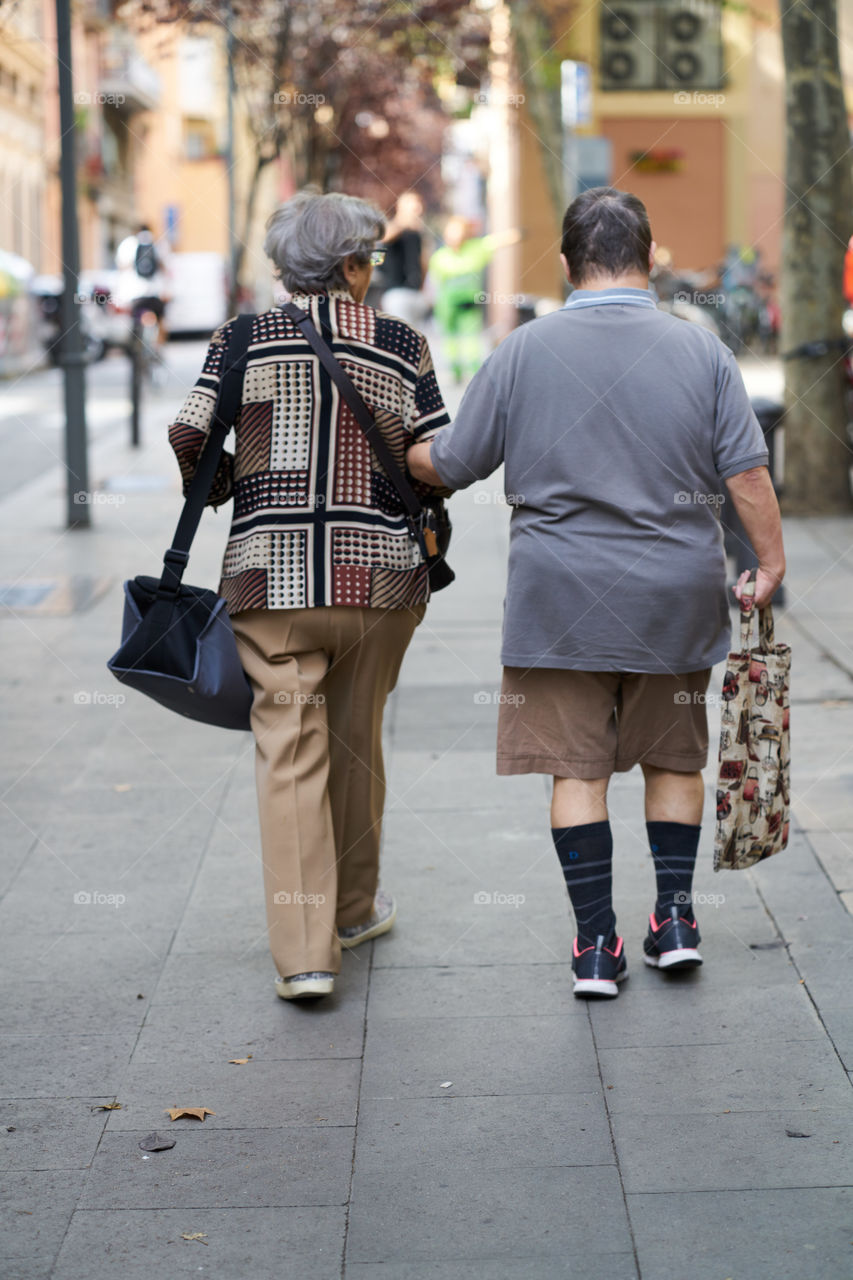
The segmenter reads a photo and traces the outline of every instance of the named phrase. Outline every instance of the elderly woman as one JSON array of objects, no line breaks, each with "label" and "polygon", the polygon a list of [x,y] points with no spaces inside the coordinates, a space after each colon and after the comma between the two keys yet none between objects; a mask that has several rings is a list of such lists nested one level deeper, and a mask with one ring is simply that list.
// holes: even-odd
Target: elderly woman
[{"label": "elderly woman", "polygon": [[[215,507],[234,496],[233,516],[220,585],[254,693],[252,716],[269,941],[277,969],[276,990],[283,999],[323,996],[332,992],[342,949],[389,931],[397,914],[393,899],[378,888],[379,849],[385,789],[381,743],[383,709],[429,595],[426,568],[412,540],[397,493],[383,474],[358,424],[303,334],[283,311],[276,307],[254,319],[232,455],[225,453],[208,501]],[[448,423],[426,339],[407,324],[363,304],[385,228],[384,217],[366,201],[345,195],[300,193],[272,213],[264,247],[293,303],[309,314],[378,421],[395,456]],[[169,434],[187,485],[209,431],[230,324],[226,323],[214,336],[200,377]]]}]

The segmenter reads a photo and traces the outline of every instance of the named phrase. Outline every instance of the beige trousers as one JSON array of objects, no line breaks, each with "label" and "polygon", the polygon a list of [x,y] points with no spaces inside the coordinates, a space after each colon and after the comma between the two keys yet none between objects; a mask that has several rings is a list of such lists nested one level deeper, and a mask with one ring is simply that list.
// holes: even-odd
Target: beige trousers
[{"label": "beige trousers", "polygon": [[256,776],[270,949],[281,977],[312,971],[339,972],[341,951],[336,929],[362,923],[370,918],[378,882],[379,852],[385,791],[381,736],[385,700],[395,685],[405,651],[426,607],[421,605],[409,610],[336,606],[286,610],[251,609],[231,618],[241,659],[254,691],[251,719],[256,742]]}]

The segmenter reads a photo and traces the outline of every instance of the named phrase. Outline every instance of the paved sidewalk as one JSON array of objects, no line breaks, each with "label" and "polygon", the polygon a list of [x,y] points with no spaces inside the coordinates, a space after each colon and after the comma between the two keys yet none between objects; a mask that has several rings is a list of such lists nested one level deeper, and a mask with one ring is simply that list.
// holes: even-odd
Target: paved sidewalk
[{"label": "paved sidewalk", "polygon": [[[508,511],[491,480],[454,500],[456,587],[436,597],[410,651],[387,718],[389,802],[383,880],[401,902],[395,933],[348,956],[335,997],[313,1010],[276,1000],[264,926],[250,737],[186,723],[131,693],[123,705],[103,663],[118,639],[122,576],[155,571],[180,505],[160,409],[139,459],[116,438],[101,440],[92,474],[124,502],[98,502],[92,531],[64,534],[58,470],[0,503],[0,534],[7,582],[85,575],[111,582],[91,607],[74,615],[3,617],[4,792],[0,820],[2,1097],[0,1272],[5,1280],[144,1280],[209,1275],[221,1280],[683,1280],[847,1280],[853,1273],[853,1117],[848,1073],[853,1067],[853,519],[788,522],[789,606],[776,629],[793,644],[794,831],[790,850],[753,872],[713,874],[708,823],[696,882],[705,967],[667,980],[641,964],[641,942],[655,882],[644,836],[639,776],[619,777],[613,788],[616,904],[632,975],[618,1000],[601,1006],[575,1002],[570,993],[568,909],[549,835],[544,778],[497,779],[493,756]],[[187,577],[214,583],[229,517],[207,515]],[[177,1141],[171,1150],[145,1154],[137,1144],[154,1130]],[[171,1105],[210,1108],[206,1121],[167,1118]],[[169,477],[169,488],[139,491],[140,477]]]}]

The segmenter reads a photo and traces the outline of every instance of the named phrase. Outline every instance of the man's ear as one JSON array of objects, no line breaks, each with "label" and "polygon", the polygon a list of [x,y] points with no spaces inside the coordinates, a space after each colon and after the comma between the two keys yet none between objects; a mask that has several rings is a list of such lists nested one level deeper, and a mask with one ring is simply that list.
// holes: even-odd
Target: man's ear
[{"label": "man's ear", "polygon": [[559,256],[564,274],[567,281],[570,285],[572,283],[568,261],[565,255],[561,252]]},{"label": "man's ear", "polygon": [[649,272],[653,270],[655,263],[655,254],[658,246],[653,239],[650,246],[649,259]]}]

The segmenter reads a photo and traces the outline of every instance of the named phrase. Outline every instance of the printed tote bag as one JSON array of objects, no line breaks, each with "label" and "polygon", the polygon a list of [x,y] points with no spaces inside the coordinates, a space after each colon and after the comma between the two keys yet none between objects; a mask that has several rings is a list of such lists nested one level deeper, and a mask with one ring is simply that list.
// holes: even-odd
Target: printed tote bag
[{"label": "printed tote bag", "polygon": [[[759,610],[759,635],[757,647],[751,647],[754,609],[741,610],[740,652],[729,653],[723,686],[716,815],[714,871],[744,869],[785,849],[789,836],[790,768],[789,687],[791,652],[788,645],[775,644],[772,606]],[[746,584],[744,598],[754,595],[754,580]]]}]

